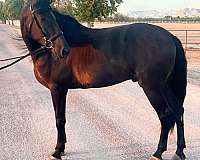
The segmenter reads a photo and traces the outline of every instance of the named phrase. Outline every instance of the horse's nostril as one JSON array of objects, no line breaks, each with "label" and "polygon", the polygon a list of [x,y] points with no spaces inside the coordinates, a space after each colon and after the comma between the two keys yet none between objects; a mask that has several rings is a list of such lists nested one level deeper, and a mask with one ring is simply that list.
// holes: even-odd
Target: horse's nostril
[{"label": "horse's nostril", "polygon": [[70,50],[71,49],[64,48],[62,52],[62,56],[65,57],[69,54]]}]

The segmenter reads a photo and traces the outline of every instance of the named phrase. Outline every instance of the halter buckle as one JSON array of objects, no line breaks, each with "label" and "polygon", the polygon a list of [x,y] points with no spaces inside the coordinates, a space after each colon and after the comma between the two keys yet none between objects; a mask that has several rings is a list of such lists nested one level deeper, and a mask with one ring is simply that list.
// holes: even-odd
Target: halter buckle
[{"label": "halter buckle", "polygon": [[53,49],[53,43],[50,39],[49,41],[46,37],[44,37],[45,45],[44,46],[49,49]]}]

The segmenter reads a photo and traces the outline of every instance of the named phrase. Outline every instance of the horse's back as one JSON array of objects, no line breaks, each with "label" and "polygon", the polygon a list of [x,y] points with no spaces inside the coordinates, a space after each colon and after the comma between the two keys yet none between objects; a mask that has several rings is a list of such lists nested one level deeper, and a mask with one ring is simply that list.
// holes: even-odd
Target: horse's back
[{"label": "horse's back", "polygon": [[175,63],[176,51],[176,47],[174,42],[173,37],[169,32],[162,28],[158,26],[147,24],[141,24],[133,24],[107,29],[100,30],[101,36],[104,35],[105,39],[98,40],[94,43],[101,52],[107,59],[109,63],[108,69],[112,70],[113,75],[116,73],[125,73],[128,75],[127,78],[132,74],[134,81],[140,80],[144,83],[154,83],[158,84],[164,81],[168,78],[173,69]]}]

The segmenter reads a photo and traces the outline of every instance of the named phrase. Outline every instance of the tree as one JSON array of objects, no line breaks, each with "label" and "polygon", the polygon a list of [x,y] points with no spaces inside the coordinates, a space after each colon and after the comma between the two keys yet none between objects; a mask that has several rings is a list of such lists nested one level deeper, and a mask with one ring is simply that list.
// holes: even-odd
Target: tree
[{"label": "tree", "polygon": [[25,3],[25,1],[23,0],[9,0],[11,1],[10,8],[11,6],[10,10],[11,9],[13,13],[13,18],[18,19],[20,16],[21,11]]},{"label": "tree", "polygon": [[116,22],[126,22],[130,21],[130,18],[129,17],[119,13],[115,13],[117,14],[114,14],[113,20]]},{"label": "tree", "polygon": [[[12,21],[12,25],[14,24],[13,20],[16,19],[18,19],[22,8],[23,8],[25,1],[26,0],[5,0],[5,1],[2,11],[4,12],[6,20],[7,20],[11,20]],[[9,25],[10,23],[10,21],[9,21]]]},{"label": "tree", "polygon": [[64,14],[71,15],[69,16],[74,16],[73,4],[72,3],[70,0],[66,0],[61,2],[60,0],[57,0],[53,2],[53,7],[60,12]]},{"label": "tree", "polygon": [[80,21],[87,22],[89,26],[93,26],[95,19],[101,20],[102,18],[106,18],[111,15],[117,12],[117,9],[119,5],[124,1],[122,0],[73,0],[74,4],[74,13],[77,19],[78,18]]},{"label": "tree", "polygon": [[6,21],[7,19],[8,21],[8,15],[7,6],[5,2],[0,2],[0,18],[5,25]]},{"label": "tree", "polygon": [[1,2],[0,0],[0,21],[1,19],[4,24],[6,19],[6,17],[5,19],[4,8],[4,2]]}]

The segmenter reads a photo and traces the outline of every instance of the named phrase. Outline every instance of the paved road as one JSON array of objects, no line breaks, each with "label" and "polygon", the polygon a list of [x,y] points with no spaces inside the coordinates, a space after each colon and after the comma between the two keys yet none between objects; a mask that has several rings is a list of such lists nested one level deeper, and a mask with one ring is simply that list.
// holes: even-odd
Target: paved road
[{"label": "paved road", "polygon": [[[160,129],[160,125],[157,116],[144,95],[141,89],[137,84],[128,81],[118,85],[101,89],[77,90],[70,90],[68,95],[67,104],[67,116],[68,120],[66,129],[68,139],[67,152],[63,159],[66,160],[147,160],[155,150],[157,145]],[[30,59],[27,59],[6,70],[0,71],[0,156],[0,160],[45,160],[53,149],[56,141],[56,134],[54,114],[49,92],[35,80]],[[186,153],[189,160],[200,160],[200,85],[189,84],[185,106],[185,118],[187,145]],[[20,55],[21,51],[17,48],[21,43],[17,43],[8,37],[9,34],[14,33],[14,29],[4,25],[0,25],[0,59],[2,58]],[[176,131],[169,137],[169,151],[164,154],[165,160],[169,160],[174,153],[176,146],[175,142],[176,138]],[[0,66],[6,63],[1,62]]]}]

